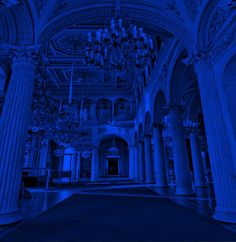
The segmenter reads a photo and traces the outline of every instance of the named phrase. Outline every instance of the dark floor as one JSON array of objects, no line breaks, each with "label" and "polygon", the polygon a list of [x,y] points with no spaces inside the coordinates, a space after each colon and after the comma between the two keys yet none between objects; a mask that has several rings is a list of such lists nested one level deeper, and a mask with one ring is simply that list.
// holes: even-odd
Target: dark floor
[{"label": "dark floor", "polygon": [[[180,198],[181,206],[174,201],[167,197],[164,191],[157,193],[154,187],[133,186],[125,187],[127,186],[115,187],[83,188],[74,191],[74,195],[33,219],[16,227],[1,239],[1,241],[38,242],[48,241],[52,242],[89,241],[118,241],[186,241],[236,241],[236,234],[224,228],[217,222],[205,216],[200,215],[190,206],[182,206],[184,201],[188,200],[197,202],[199,200],[195,197],[185,198]],[[202,198],[202,203],[207,201]]]}]

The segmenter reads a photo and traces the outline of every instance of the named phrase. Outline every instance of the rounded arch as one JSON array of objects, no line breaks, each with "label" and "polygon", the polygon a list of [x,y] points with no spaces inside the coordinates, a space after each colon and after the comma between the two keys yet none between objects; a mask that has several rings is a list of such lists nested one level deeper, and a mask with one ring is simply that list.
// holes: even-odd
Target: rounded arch
[{"label": "rounded arch", "polygon": [[16,6],[12,8],[12,11],[14,15],[14,21],[16,25],[17,31],[17,44],[22,45],[33,45],[35,42],[35,35],[34,31],[35,27],[31,10],[30,6],[28,5],[28,1],[24,0],[22,2]]},{"label": "rounded arch", "polygon": [[107,137],[101,140],[99,144],[98,145],[98,151],[99,161],[98,165],[99,169],[99,176],[102,177],[109,177],[113,176],[120,177],[129,177],[129,167],[130,169],[129,162],[130,164],[129,155],[129,149],[128,144],[125,140],[125,139],[118,137],[120,136],[112,135],[114,136]]},{"label": "rounded arch", "polygon": [[96,140],[96,144],[98,145],[104,141],[105,140],[110,139],[114,139],[112,138],[116,139],[120,139],[126,142],[127,145],[129,145],[129,143],[126,137],[122,136],[123,135],[113,134],[108,134],[104,136],[103,136]]},{"label": "rounded arch", "polygon": [[197,78],[195,72],[194,67],[191,63],[191,65],[186,65],[183,60],[187,57],[187,53],[185,49],[179,56],[175,63],[175,64],[172,72],[169,89],[170,87],[169,93],[170,91],[169,98],[169,102],[173,104],[180,104],[185,102],[189,93],[198,88],[197,82]]},{"label": "rounded arch", "polygon": [[203,9],[202,7],[202,12],[199,16],[196,23],[197,23],[197,36],[196,34],[198,46],[201,48],[207,46],[208,40],[208,34],[211,21],[215,12],[217,8],[217,1],[214,1],[208,0]]},{"label": "rounded arch", "polygon": [[151,134],[152,130],[152,120],[150,111],[148,111],[145,116],[145,123],[144,130],[145,134]]},{"label": "rounded arch", "polygon": [[194,94],[189,102],[188,107],[188,112],[186,116],[187,119],[194,121],[198,121],[199,117],[199,115],[202,115],[202,110],[200,96],[199,92],[198,92]]},{"label": "rounded arch", "polygon": [[115,130],[112,130],[114,131],[110,133],[106,132],[108,133],[104,133],[96,138],[94,142],[95,146],[98,146],[101,141],[105,139],[113,137],[117,137],[125,140],[128,145],[131,145],[131,141],[130,137],[123,133],[118,131],[116,133]]},{"label": "rounded arch", "polygon": [[236,138],[236,95],[235,97],[236,89],[236,53],[230,60],[226,66],[226,67],[224,71],[223,83],[226,99],[229,111],[229,113],[233,129],[234,133],[234,137]]},{"label": "rounded arch", "polygon": [[17,38],[17,34],[18,30],[15,22],[14,17],[12,13],[9,9],[4,9],[4,11],[0,11],[0,30],[1,42],[11,44],[16,44]]},{"label": "rounded arch", "polygon": [[197,38],[196,42],[200,48],[201,49],[208,47],[211,42],[215,40],[215,36],[217,36],[217,33],[222,30],[221,29],[225,23],[227,17],[229,18],[231,14],[230,15],[230,11],[234,11],[234,3],[231,3],[231,0],[219,0],[217,1],[207,0],[197,20],[197,35],[196,33]]},{"label": "rounded arch", "polygon": [[158,124],[162,122],[163,118],[163,109],[166,105],[166,97],[163,91],[159,91],[156,96],[154,103],[154,112],[153,110],[154,116],[154,123]]},{"label": "rounded arch", "polygon": [[114,105],[114,114],[115,116],[119,116],[127,114],[131,113],[130,112],[130,107],[131,109],[130,105],[131,105],[129,100],[124,98],[119,98],[115,100]]},{"label": "rounded arch", "polygon": [[[169,12],[166,14],[167,9],[161,9],[152,5],[150,5],[145,2],[140,0],[140,1],[135,3],[135,4],[128,1],[122,4],[121,14],[129,17],[129,21],[137,21],[137,16],[140,23],[143,23],[143,25],[149,26],[150,30],[160,29],[161,28],[171,33],[179,39],[187,49],[191,52],[195,49],[195,46],[191,32],[186,29],[183,25],[179,17]],[[52,18],[50,20],[43,30],[39,36],[37,43],[42,44],[46,43],[59,31],[74,24],[83,23],[87,23],[92,20],[92,21],[96,21],[101,20],[103,24],[107,18],[112,18],[114,15],[114,4],[109,2],[105,3],[101,1],[101,3],[92,4],[88,4],[82,7],[75,7],[68,9]]]},{"label": "rounded arch", "polygon": [[111,121],[112,119],[112,114],[113,116],[112,109],[112,101],[108,99],[103,98],[98,100],[97,99],[96,106],[96,115],[99,122],[104,122]]}]

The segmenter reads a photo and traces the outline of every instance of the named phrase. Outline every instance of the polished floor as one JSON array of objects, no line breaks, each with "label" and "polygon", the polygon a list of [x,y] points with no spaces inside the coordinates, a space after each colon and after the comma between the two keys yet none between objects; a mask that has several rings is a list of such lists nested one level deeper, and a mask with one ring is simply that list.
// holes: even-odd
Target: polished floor
[{"label": "polished floor", "polygon": [[[153,185],[146,185],[128,184],[124,185],[120,184],[111,184],[107,183],[102,185],[97,185],[83,186],[71,188],[64,188],[47,190],[41,189],[31,189],[32,198],[27,200],[21,201],[21,211],[23,219],[22,223],[12,226],[2,227],[0,231],[1,241],[29,241],[23,236],[26,230],[34,231],[34,226],[38,234],[42,233],[46,235],[42,237],[39,236],[37,241],[75,241],[73,238],[81,239],[79,241],[94,241],[95,237],[90,237],[86,240],[86,235],[84,234],[79,237],[68,235],[67,240],[61,235],[58,240],[56,234],[45,234],[45,228],[40,231],[40,224],[44,224],[50,221],[56,225],[52,228],[63,226],[67,227],[66,224],[70,224],[70,220],[57,224],[59,217],[65,218],[67,213],[64,211],[72,212],[67,209],[73,206],[74,212],[78,212],[78,218],[72,223],[78,223],[78,229],[84,225],[80,223],[81,207],[86,210],[90,217],[91,221],[98,221],[93,226],[100,226],[105,223],[105,227],[112,231],[113,227],[108,225],[112,217],[112,211],[116,212],[119,211],[121,221],[128,221],[128,215],[132,217],[132,223],[136,223],[136,227],[143,231],[139,241],[146,241],[146,239],[153,241],[201,241],[189,237],[189,233],[183,232],[188,230],[203,237],[197,237],[203,241],[226,241],[236,241],[236,233],[231,232],[236,230],[234,225],[222,224],[211,219],[211,215],[213,211],[214,203],[212,196],[212,190],[208,188],[196,189],[196,196],[182,197],[173,195],[173,188],[164,189],[160,189]],[[126,229],[126,237],[119,236],[115,233],[104,231],[104,234],[97,234],[97,241],[109,241],[110,238],[114,241],[132,241],[132,228],[129,236]],[[150,232],[147,226],[150,222],[153,226],[154,231],[159,229],[159,236]],[[143,210],[142,216],[137,216],[132,209],[133,205],[138,210]],[[109,201],[108,211],[101,205]],[[179,221],[185,227],[185,231],[179,228]],[[102,207],[104,215],[95,209]],[[158,215],[162,214],[162,219],[158,216],[153,216],[154,210]],[[208,232],[213,233],[219,237],[209,236]],[[172,232],[172,236],[167,236],[168,232],[165,228]],[[173,219],[167,221],[163,219],[165,216]],[[103,220],[105,214],[109,217],[104,221]],[[93,215],[88,211],[95,211],[97,212]],[[58,211],[58,205],[63,207]],[[60,214],[62,208],[65,214]],[[174,218],[176,225],[172,224]],[[69,204],[71,198],[74,201]],[[81,204],[85,204],[89,204],[85,207]],[[63,235],[67,233],[65,228]],[[173,229],[174,226],[180,229]],[[119,207],[121,202],[123,205]],[[181,220],[185,217],[185,221]],[[69,228],[68,232],[72,232]],[[138,218],[138,223],[135,222]],[[160,230],[160,224],[162,229]]]}]

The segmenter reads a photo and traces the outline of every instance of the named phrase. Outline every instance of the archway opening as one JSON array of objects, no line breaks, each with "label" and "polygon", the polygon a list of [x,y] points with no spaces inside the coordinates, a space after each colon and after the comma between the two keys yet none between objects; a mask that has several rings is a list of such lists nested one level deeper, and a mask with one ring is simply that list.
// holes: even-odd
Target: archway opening
[{"label": "archway opening", "polygon": [[101,141],[98,148],[98,157],[99,167],[98,165],[99,173],[99,177],[108,178],[128,178],[129,176],[129,151],[127,142],[123,139],[116,136],[112,136]]}]

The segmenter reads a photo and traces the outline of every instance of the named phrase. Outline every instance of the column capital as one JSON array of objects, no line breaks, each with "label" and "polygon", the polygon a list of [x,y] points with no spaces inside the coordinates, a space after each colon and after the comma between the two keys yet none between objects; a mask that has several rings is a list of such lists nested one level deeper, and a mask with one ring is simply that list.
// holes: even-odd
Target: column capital
[{"label": "column capital", "polygon": [[143,144],[143,140],[138,140],[138,144]]},{"label": "column capital", "polygon": [[154,128],[154,129],[158,129],[163,130],[164,128],[164,124],[162,123],[154,123],[152,124]]},{"label": "column capital", "polygon": [[5,48],[7,48],[9,51],[11,58],[12,56],[13,61],[13,65],[16,64],[36,64],[38,59],[39,59],[39,52],[40,46],[22,46],[6,45]]},{"label": "column capital", "polygon": [[9,8],[14,6],[18,4],[19,4],[19,0],[2,0],[0,3],[0,8],[1,6]]},{"label": "column capital", "polygon": [[165,107],[164,108],[163,110],[166,115],[172,113],[183,114],[184,112],[184,106],[182,104],[178,103],[173,103],[175,104],[169,104]]},{"label": "column capital", "polygon": [[152,137],[152,134],[146,133],[142,136],[146,139],[147,139]]}]

